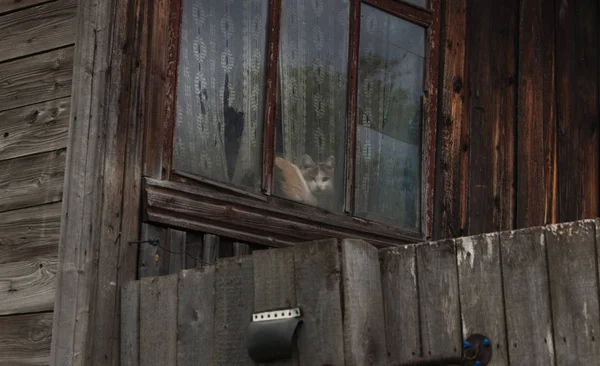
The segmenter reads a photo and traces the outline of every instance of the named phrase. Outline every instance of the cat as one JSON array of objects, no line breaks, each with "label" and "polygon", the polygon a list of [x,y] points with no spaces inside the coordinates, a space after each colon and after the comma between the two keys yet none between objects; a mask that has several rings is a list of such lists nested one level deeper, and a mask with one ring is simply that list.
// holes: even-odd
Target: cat
[{"label": "cat", "polygon": [[309,155],[304,154],[299,165],[294,164],[287,160],[275,156],[275,188],[276,194],[288,199],[314,206],[328,207],[330,203],[334,188],[333,180],[335,159],[332,155],[324,161],[315,163]]}]

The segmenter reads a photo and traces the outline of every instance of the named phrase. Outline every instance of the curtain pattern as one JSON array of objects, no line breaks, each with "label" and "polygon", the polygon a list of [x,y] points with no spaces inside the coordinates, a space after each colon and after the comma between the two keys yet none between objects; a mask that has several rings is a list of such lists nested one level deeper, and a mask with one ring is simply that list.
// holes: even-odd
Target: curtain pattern
[{"label": "curtain pattern", "polygon": [[242,185],[259,191],[262,166],[262,142],[264,111],[264,81],[266,61],[266,27],[268,12],[268,0],[184,0],[182,22],[176,124],[175,168],[217,180]]}]

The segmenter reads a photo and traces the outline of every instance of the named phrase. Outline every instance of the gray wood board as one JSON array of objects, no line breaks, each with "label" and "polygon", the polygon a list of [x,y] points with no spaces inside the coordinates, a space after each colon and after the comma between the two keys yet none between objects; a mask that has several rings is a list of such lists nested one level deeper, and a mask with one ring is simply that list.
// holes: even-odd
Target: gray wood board
[{"label": "gray wood board", "polygon": [[121,291],[121,314],[120,337],[120,366],[139,366],[140,332],[140,281],[131,281],[123,284]]}]

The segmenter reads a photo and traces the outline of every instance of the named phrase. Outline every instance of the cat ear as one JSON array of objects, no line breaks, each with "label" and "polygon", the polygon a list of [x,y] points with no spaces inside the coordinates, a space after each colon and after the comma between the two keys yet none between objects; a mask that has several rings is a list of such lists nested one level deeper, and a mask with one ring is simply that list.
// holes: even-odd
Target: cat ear
[{"label": "cat ear", "polygon": [[312,159],[308,154],[304,154],[302,157],[301,161],[301,165],[302,167],[306,167],[314,165],[314,163]]},{"label": "cat ear", "polygon": [[325,162],[325,165],[331,168],[333,168],[335,163],[335,159],[333,155],[330,155]]}]

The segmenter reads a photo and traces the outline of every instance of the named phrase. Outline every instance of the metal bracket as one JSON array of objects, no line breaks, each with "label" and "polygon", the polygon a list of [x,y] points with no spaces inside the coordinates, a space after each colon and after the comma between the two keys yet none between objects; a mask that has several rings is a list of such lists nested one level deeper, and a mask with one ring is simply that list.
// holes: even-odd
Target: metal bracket
[{"label": "metal bracket", "polygon": [[291,309],[276,310],[252,314],[252,319],[247,330],[246,343],[249,355],[253,361],[260,363],[291,358],[292,356],[294,339],[298,326],[302,323],[301,316],[301,312],[299,308],[293,308]]}]

